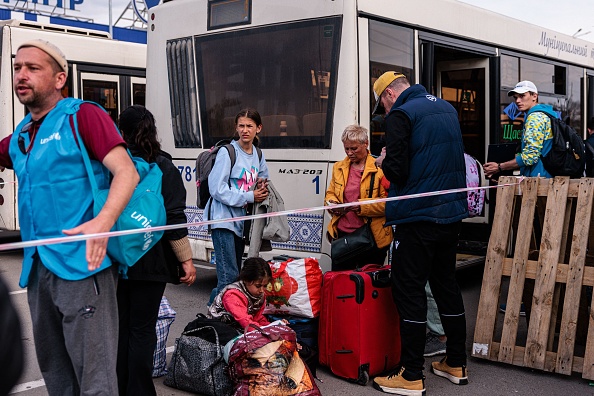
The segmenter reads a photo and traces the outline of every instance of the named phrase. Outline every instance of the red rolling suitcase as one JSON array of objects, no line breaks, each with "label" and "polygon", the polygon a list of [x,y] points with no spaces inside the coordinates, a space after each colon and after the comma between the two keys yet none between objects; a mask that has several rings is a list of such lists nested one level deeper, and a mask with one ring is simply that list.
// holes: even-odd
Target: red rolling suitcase
[{"label": "red rolling suitcase", "polygon": [[398,312],[391,293],[390,266],[368,265],[358,270],[328,272],[324,274],[322,290],[322,309],[320,317],[319,338],[319,354],[320,364],[328,366],[335,375],[353,380],[362,385],[366,384],[371,376],[379,374],[395,367],[399,361],[401,348]]}]

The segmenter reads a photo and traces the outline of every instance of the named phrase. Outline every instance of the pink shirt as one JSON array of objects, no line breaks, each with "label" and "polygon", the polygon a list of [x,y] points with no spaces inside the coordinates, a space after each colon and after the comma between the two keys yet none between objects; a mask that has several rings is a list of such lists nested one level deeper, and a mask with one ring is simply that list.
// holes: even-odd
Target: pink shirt
[{"label": "pink shirt", "polygon": [[266,304],[263,304],[259,311],[253,316],[248,314],[248,298],[240,290],[234,289],[230,289],[223,295],[222,300],[223,305],[226,311],[231,314],[241,327],[245,329],[250,324],[254,324],[260,326],[268,325],[270,323],[263,314]]},{"label": "pink shirt", "polygon": [[[350,166],[348,178],[344,191],[344,203],[354,202],[358,202],[360,195],[360,188],[363,170],[358,170],[351,166]],[[346,233],[351,233],[364,225],[365,220],[352,211],[348,211],[345,215],[341,216],[337,224],[338,231],[339,230]]]}]

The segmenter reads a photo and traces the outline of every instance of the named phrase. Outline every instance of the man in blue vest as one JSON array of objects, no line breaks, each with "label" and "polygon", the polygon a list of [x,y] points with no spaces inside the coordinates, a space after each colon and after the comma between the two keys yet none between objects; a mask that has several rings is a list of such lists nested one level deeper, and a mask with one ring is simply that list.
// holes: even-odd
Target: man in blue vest
[{"label": "man in blue vest", "polygon": [[[395,225],[392,262],[392,291],[400,316],[402,354],[399,366],[388,376],[374,378],[374,387],[385,392],[415,396],[425,395],[423,370],[427,311],[427,301],[425,286],[428,280],[437,304],[447,340],[446,355],[440,362],[432,362],[431,372],[456,384],[467,384],[465,343],[466,339],[466,320],[461,292],[455,277],[456,251],[461,222],[468,214],[466,192],[460,192],[386,202],[387,225]],[[390,182],[389,197],[404,196],[466,187],[462,137],[456,110],[447,102],[429,94],[422,85],[411,86],[403,74],[391,71],[380,76],[374,84],[376,107],[381,103],[386,112],[386,155],[382,165],[385,175]]]},{"label": "man in blue vest", "polygon": [[[108,114],[94,104],[83,104],[77,114],[81,142],[76,140],[73,130],[74,124],[69,105],[77,100],[61,96],[68,74],[68,64],[62,51],[48,41],[32,40],[19,45],[14,62],[14,90],[20,102],[30,111],[12,135],[0,141],[0,166],[13,169],[18,177],[20,230],[23,240],[38,240],[69,235],[102,233],[110,230],[128,202],[140,178],[126,151],[125,144]],[[116,364],[118,336],[118,321],[116,295],[117,268],[106,255],[107,237],[85,241],[25,248],[20,286],[27,287],[37,358],[49,395],[93,394],[98,395],[118,395]],[[93,218],[93,195],[79,147],[83,143],[91,158],[104,165],[101,171],[97,165],[96,178],[100,188],[109,186],[110,172],[113,177],[107,202],[97,216]]]}]

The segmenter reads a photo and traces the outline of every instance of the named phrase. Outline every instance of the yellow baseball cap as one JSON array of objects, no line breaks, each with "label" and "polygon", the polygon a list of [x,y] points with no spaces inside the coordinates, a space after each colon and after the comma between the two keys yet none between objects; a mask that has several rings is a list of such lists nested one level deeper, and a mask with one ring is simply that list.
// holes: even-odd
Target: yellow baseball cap
[{"label": "yellow baseball cap", "polygon": [[405,77],[405,75],[401,73],[393,71],[389,71],[382,74],[374,83],[373,87],[374,95],[376,103],[373,109],[372,114],[376,112],[380,102],[380,98],[382,94],[385,90],[394,80]]}]

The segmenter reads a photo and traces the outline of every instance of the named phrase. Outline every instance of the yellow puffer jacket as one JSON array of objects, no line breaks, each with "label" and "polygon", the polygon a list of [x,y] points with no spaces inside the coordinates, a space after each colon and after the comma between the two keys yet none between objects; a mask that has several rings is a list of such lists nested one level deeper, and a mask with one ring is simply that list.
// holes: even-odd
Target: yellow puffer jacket
[{"label": "yellow puffer jacket", "polygon": [[[385,216],[385,203],[379,203],[360,205],[361,211],[358,215],[364,218],[371,218],[371,228],[377,245],[380,249],[389,245],[392,240],[392,227],[383,227],[386,221]],[[375,165],[375,160],[372,156],[368,154],[360,186],[360,196],[359,201],[369,200],[369,188],[371,181],[371,175],[375,173],[373,188],[371,199],[383,198],[387,197],[387,192],[380,182],[384,176],[383,171]],[[348,178],[351,162],[348,157],[343,160],[336,163],[333,168],[332,179],[325,196],[325,201],[335,201],[340,203],[344,203],[344,191]],[[334,215],[329,223],[327,231],[331,239],[337,238],[337,224],[340,216]]]}]

